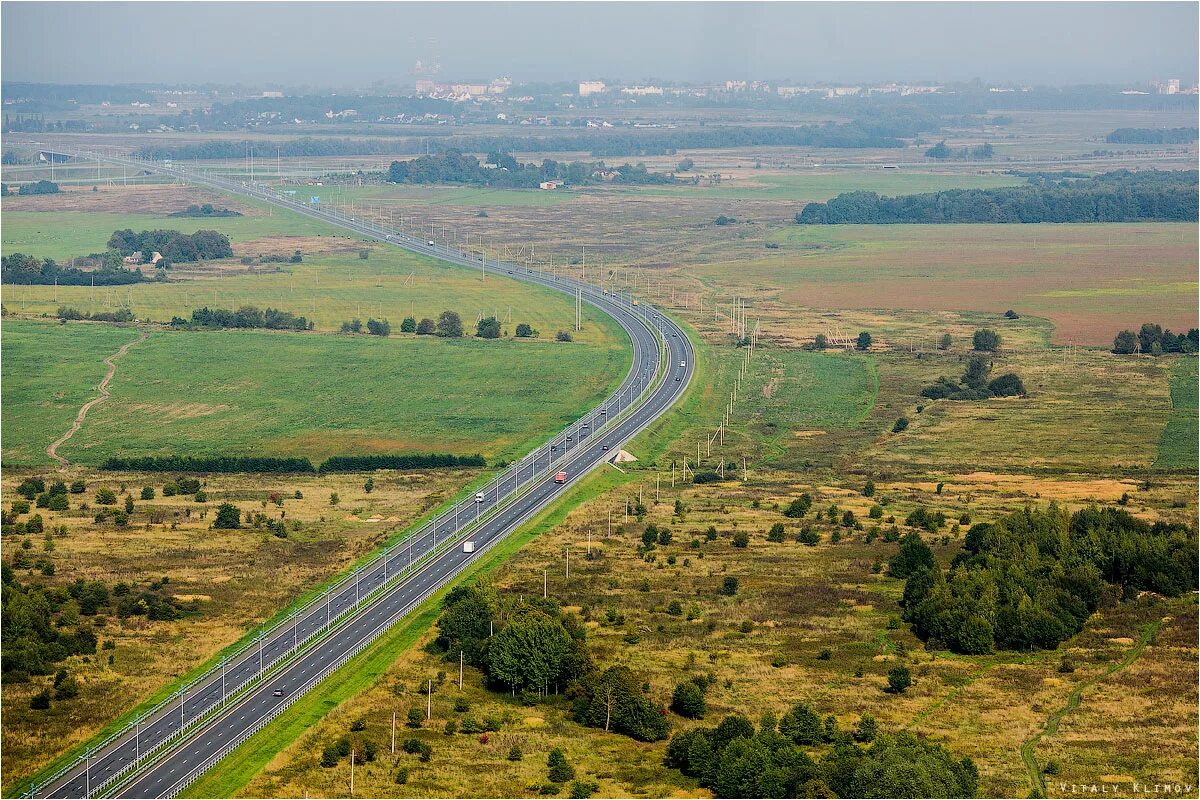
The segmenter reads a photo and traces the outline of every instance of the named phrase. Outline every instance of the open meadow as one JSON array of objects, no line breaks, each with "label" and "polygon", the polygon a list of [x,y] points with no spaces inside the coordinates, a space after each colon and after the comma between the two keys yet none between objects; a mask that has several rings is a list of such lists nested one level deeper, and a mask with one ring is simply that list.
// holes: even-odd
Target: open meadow
[{"label": "open meadow", "polygon": [[[154,455],[265,455],[307,457],[316,463],[332,455],[367,453],[443,452],[484,455],[491,462],[515,457],[565,425],[604,396],[627,372],[630,359],[623,346],[545,341],[447,341],[431,337],[381,337],[250,331],[158,331],[124,355],[109,389],[113,396],[90,412],[84,426],[60,451],[69,460],[96,466],[111,456]],[[20,425],[10,429],[4,444],[4,463],[45,463],[45,447],[66,431],[75,412],[104,370],[99,361],[135,332],[89,323],[58,324],[6,321],[3,401]],[[530,388],[558,386],[531,403]]]},{"label": "open meadow", "polygon": [[[137,593],[155,589],[185,610],[177,619],[152,619],[142,614],[122,615],[106,611],[84,618],[101,642],[96,656],[72,656],[58,664],[81,684],[79,697],[55,702],[48,711],[30,710],[30,699],[52,676],[4,680],[2,695],[6,790],[68,749],[83,742],[143,701],[168,694],[167,686],[242,638],[247,632],[341,572],[448,499],[480,473],[470,470],[376,473],[369,494],[362,475],[210,476],[203,478],[204,503],[185,495],[164,496],[163,488],[175,475],[93,471],[81,468],[51,472],[6,468],[3,483],[6,511],[17,498],[16,487],[25,477],[42,475],[47,480],[82,481],[84,492],[70,495],[68,511],[35,510],[43,520],[45,535],[5,535],[5,551],[30,554],[29,567],[15,569],[15,580],[63,588],[77,580],[100,581],[111,594],[121,582]],[[136,500],[126,524],[95,521],[97,491],[106,488]],[[234,503],[245,515],[244,527],[230,530],[213,529],[215,509],[223,502]],[[277,522],[285,513],[289,528],[282,538],[249,517],[254,513]],[[153,489],[154,499],[142,500],[143,486]],[[77,623],[81,615],[77,604],[72,612]],[[330,502],[332,492],[340,498],[336,506]],[[16,515],[23,524],[30,514]]]},{"label": "open meadow", "polygon": [[[917,731],[976,761],[986,796],[1025,796],[1037,786],[1021,754],[1027,744],[1047,771],[1047,796],[1064,796],[1056,784],[1109,780],[1131,789],[1132,780],[1186,781],[1194,766],[1196,711],[1185,688],[1196,681],[1195,603],[1189,599],[1162,602],[1150,599],[1103,611],[1064,648],[1078,666],[1067,675],[1055,652],[968,657],[926,650],[898,620],[901,582],[875,571],[896,552],[896,545],[844,530],[832,541],[834,525],[818,524],[822,542],[810,547],[793,540],[801,525],[778,511],[802,491],[812,492],[819,510],[832,503],[863,518],[876,501],[899,518],[921,504],[984,521],[1023,502],[1042,503],[1029,488],[952,486],[939,495],[931,484],[878,483],[872,500],[850,487],[797,480],[795,473],[758,473],[745,483],[665,488],[657,496],[650,473],[636,470],[628,478],[605,472],[575,494],[581,505],[532,527],[538,535],[487,578],[503,592],[540,597],[545,572],[551,598],[584,618],[590,651],[597,665],[623,664],[645,683],[654,704],[667,705],[674,685],[690,675],[712,674],[704,725],[738,712],[756,721],[763,712],[781,714],[794,702],[807,702],[848,730],[869,712],[883,731]],[[331,687],[293,715],[308,720],[308,730],[291,725],[283,738],[269,726],[187,794],[279,797],[347,792],[349,765],[321,766],[321,750],[341,736],[373,741],[380,755],[357,769],[355,791],[375,796],[492,796],[531,792],[544,783],[546,752],[561,747],[583,781],[595,781],[604,796],[697,796],[697,784],[663,765],[665,743],[647,744],[582,726],[572,720],[569,700],[555,696],[536,704],[484,689],[482,674],[469,667],[459,690],[456,659],[445,659],[430,645],[434,634],[403,628],[371,659],[367,674],[353,678],[363,689],[350,696]],[[1059,500],[1072,509],[1113,498],[1087,481],[1061,480]],[[1159,747],[1124,750],[1119,762],[1104,760],[1133,724],[1149,726]],[[413,737],[433,747],[430,763],[389,747],[391,714],[399,716],[398,743]],[[901,696],[885,693],[884,673],[900,662],[913,670],[914,687]],[[647,522],[671,528],[672,541],[643,555],[640,533]],[[1172,511],[1168,493],[1138,500],[1144,514],[1178,519],[1191,512]],[[933,541],[937,559],[948,562],[961,547],[963,530]],[[427,681],[433,681],[432,716],[416,729],[404,726],[410,708],[425,713]],[[496,730],[484,736],[445,733],[449,721],[460,727],[486,719]],[[640,523],[622,513],[625,500],[641,496],[650,512]],[[782,520],[787,535],[782,543],[765,540],[766,528]],[[722,596],[718,590],[726,576],[739,579],[736,596]],[[671,713],[672,728],[685,729],[697,724]],[[748,548],[730,544],[738,531],[750,533]],[[1157,631],[1147,644],[1139,641],[1146,624]],[[514,744],[523,752],[519,762],[505,758]],[[570,580],[562,569],[565,550],[571,553]],[[1137,696],[1133,703],[1120,699],[1121,687]],[[1056,732],[1044,733],[1065,706]],[[1070,697],[1078,690],[1084,701],[1076,711]],[[1137,682],[1152,673],[1156,689]],[[683,503],[683,515],[672,513],[676,498]],[[407,769],[407,785],[394,779]]]}]

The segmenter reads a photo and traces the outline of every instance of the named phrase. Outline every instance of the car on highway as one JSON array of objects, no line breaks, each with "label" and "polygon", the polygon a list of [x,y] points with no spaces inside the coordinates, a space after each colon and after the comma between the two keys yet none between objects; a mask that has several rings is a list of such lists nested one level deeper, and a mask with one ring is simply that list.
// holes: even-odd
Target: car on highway
[{"label": "car on highway", "polygon": [[430,240],[427,242],[428,246],[435,246],[435,242],[432,240]]},{"label": "car on highway", "polygon": [[475,503],[482,503],[484,500],[484,494],[481,492],[475,494]]},{"label": "car on highway", "polygon": [[275,697],[280,697],[284,696],[284,690],[280,688],[273,689],[272,695]]},{"label": "car on highway", "polygon": [[607,451],[610,449],[609,445],[604,445],[602,448],[603,451]]}]

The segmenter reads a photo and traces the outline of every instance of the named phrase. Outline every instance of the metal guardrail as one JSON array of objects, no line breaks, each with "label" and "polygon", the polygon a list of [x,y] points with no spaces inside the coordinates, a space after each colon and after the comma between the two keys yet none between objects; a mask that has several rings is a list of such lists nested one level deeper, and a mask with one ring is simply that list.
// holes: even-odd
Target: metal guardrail
[{"label": "metal guardrail", "polygon": [[[297,631],[299,621],[309,622],[322,605],[326,606],[327,620],[300,640],[293,635],[293,645],[244,679],[230,691],[224,691],[218,699],[188,716],[185,703],[180,730],[166,737],[93,789],[89,788],[91,794],[102,792],[154,763],[172,744],[209,719],[218,709],[262,682],[279,664],[292,658],[337,628],[347,619],[401,581],[423,568],[426,563],[444,554],[449,548],[525,495],[538,482],[537,466],[542,445],[487,482],[479,491],[484,494],[494,491],[498,498],[500,487],[508,480],[514,480],[514,489],[496,502],[485,512],[439,543],[436,538],[438,529],[449,522],[464,504],[471,507],[469,495],[455,501],[453,506],[425,523],[402,541],[434,537],[433,545],[402,569],[384,580],[333,618],[328,618],[328,605],[350,590],[352,582],[357,583],[361,572],[371,574],[382,567],[385,575],[396,545],[390,547],[267,629],[202,674],[180,687],[178,691],[63,767],[42,783],[42,787],[55,783],[83,764],[86,770],[93,752],[105,750],[145,723],[160,720],[176,711],[175,697],[185,698],[189,689],[212,684],[232,662],[241,667],[249,651],[269,640],[273,643],[287,634],[287,627]],[[615,414],[606,414],[605,422],[588,436],[594,439],[621,422],[659,386],[669,371],[669,365],[663,356],[665,344],[661,331],[645,313],[631,301],[629,305],[621,305],[622,310],[634,317],[654,336],[660,347],[656,380],[647,380],[635,398],[632,391],[638,380],[636,359],[620,388],[604,401],[601,407],[618,409]],[[243,193],[244,188],[231,181],[196,175],[184,170],[174,169],[165,170],[161,165],[80,152],[81,157],[120,161]],[[339,224],[337,216],[323,210],[313,210],[266,189],[258,189],[258,194],[247,193],[300,210],[307,215]],[[368,228],[369,233],[390,242],[396,236],[422,244],[412,237],[342,215],[344,220],[357,223],[356,228]],[[542,479],[571,456],[572,450],[566,448],[556,457],[549,450],[547,468]],[[578,431],[583,421],[596,415],[593,409],[551,439]],[[594,287],[571,279],[552,278],[551,281],[594,292]],[[518,486],[517,478],[527,468],[532,475]],[[506,536],[498,536],[477,552],[484,552]],[[32,785],[24,797],[34,796],[39,785]],[[622,409],[620,402],[627,392],[630,399]],[[518,265],[494,261],[497,267]],[[607,295],[613,305],[617,305],[615,295]],[[366,639],[364,646],[372,641],[379,632]],[[451,576],[461,573],[460,567]]]}]

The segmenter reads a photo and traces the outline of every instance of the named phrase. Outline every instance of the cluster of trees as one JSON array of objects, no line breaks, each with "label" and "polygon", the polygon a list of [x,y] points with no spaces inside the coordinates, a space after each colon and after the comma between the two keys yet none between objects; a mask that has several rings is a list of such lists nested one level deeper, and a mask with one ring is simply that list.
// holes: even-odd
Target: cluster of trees
[{"label": "cluster of trees", "polygon": [[116,259],[115,265],[85,271],[77,268],[60,266],[52,259],[40,259],[19,252],[0,257],[0,282],[5,284],[83,286],[91,285],[104,286],[134,284],[146,279],[139,269],[126,269],[120,266],[120,260]]},{"label": "cluster of trees", "polygon": [[1181,127],[1177,128],[1122,128],[1114,130],[1106,136],[1106,141],[1110,143],[1123,144],[1185,144],[1195,142],[1200,138],[1200,129],[1193,127]]},{"label": "cluster of trees", "polygon": [[[366,330],[368,334],[386,337],[390,336],[391,328],[390,323],[387,319],[379,320],[369,318],[366,325]],[[357,334],[363,332],[363,325],[360,319],[355,318],[348,321],[344,321],[341,326],[340,332],[344,334],[349,333]]]},{"label": "cluster of trees", "polygon": [[494,687],[540,696],[567,686],[591,672],[592,667],[586,644],[586,629],[577,615],[564,613],[555,601],[538,598],[500,598],[485,584],[455,588],[446,597],[438,624],[437,644],[456,662],[461,651],[466,662],[483,670]]},{"label": "cluster of trees", "polygon": [[208,202],[201,205],[193,204],[188,206],[185,210],[173,212],[168,216],[177,217],[198,218],[221,217],[219,218],[238,217],[244,216],[240,212],[223,207],[218,209]]},{"label": "cluster of trees", "polygon": [[168,579],[153,582],[143,588],[121,582],[109,587],[101,581],[77,580],[69,584],[49,587],[39,582],[20,583],[15,567],[6,562],[0,569],[4,611],[0,624],[5,646],[0,658],[0,669],[6,682],[27,682],[31,676],[52,674],[57,664],[74,655],[95,655],[99,641],[89,619],[101,613],[115,614],[121,617],[144,616],[151,620],[171,620],[196,611],[195,604],[182,602],[163,590]]},{"label": "cluster of trees", "polygon": [[1112,352],[1118,354],[1148,353],[1156,356],[1165,353],[1196,353],[1200,347],[1200,330],[1193,328],[1185,334],[1175,334],[1155,323],[1144,323],[1137,333],[1125,329],[1115,337]]},{"label": "cluster of trees", "polygon": [[949,148],[944,140],[924,152],[925,157],[943,160],[987,160],[994,157],[994,148],[990,143],[986,143],[972,147]]},{"label": "cluster of trees", "polygon": [[569,694],[574,700],[574,713],[577,721],[587,726],[624,734],[640,741],[652,742],[665,739],[669,731],[669,724],[663,713],[647,696],[643,685],[627,667],[618,665],[599,671],[591,671],[570,689]]},{"label": "cluster of trees", "polygon": [[40,180],[35,182],[23,184],[18,188],[18,195],[39,195],[59,193],[61,191],[58,184],[47,180]]},{"label": "cluster of trees", "polygon": [[[975,797],[978,791],[978,772],[971,759],[956,759],[947,749],[911,733],[879,734],[874,719],[865,715],[853,732],[842,732],[831,715],[822,721],[808,705],[798,704],[778,721],[768,712],[758,729],[742,715],[729,715],[714,727],[693,729],[675,734],[667,747],[666,765],[695,778],[718,798],[761,797]],[[829,748],[817,759],[807,749],[820,746]]]},{"label": "cluster of trees", "polygon": [[134,321],[135,316],[131,309],[123,308],[110,312],[105,311],[95,312],[83,312],[73,307],[61,306],[56,310],[56,317],[61,320],[83,320],[125,323]]},{"label": "cluster of trees", "polygon": [[1013,373],[1006,373],[991,379],[992,363],[983,356],[974,355],[969,358],[966,369],[960,381],[944,376],[940,377],[936,383],[924,387],[921,391],[922,396],[931,399],[945,399],[959,401],[985,400],[993,397],[1026,396],[1026,390],[1020,377]]},{"label": "cluster of trees", "polygon": [[649,172],[642,163],[609,168],[602,162],[560,162],[546,158],[540,164],[519,162],[511,155],[501,152],[492,152],[482,164],[473,156],[452,149],[436,154],[429,154],[412,160],[392,162],[388,174],[389,182],[417,184],[448,183],[514,188],[537,188],[542,181],[560,180],[570,185],[583,185],[605,181],[598,173],[616,173],[611,179],[613,183],[634,184],[667,184],[675,181],[667,174]]},{"label": "cluster of trees", "polygon": [[175,327],[236,328],[259,328],[300,331],[313,329],[313,323],[302,316],[269,307],[265,311],[253,306],[244,306],[234,311],[220,308],[210,309],[206,307],[193,310],[190,321],[174,315],[170,324]]},{"label": "cluster of trees", "polygon": [[902,603],[904,619],[912,623],[914,632],[931,647],[945,647],[959,653],[981,654],[999,650],[1052,649],[1081,630],[1088,617],[1099,607],[1146,590],[1174,597],[1197,588],[1197,530],[1182,524],[1148,523],[1121,509],[1091,507],[1072,514],[1052,503],[1047,509],[1026,509],[991,523],[976,524],[968,531],[963,549],[946,571],[941,569],[916,532],[907,536],[892,570],[906,580]]},{"label": "cluster of trees", "polygon": [[1197,171],[1134,171],[1120,170],[1087,179],[1064,178],[1005,188],[956,190],[890,197],[862,191],[841,194],[825,203],[809,203],[794,218],[801,224],[1010,223],[1073,222],[1197,221]]},{"label": "cluster of trees", "polygon": [[192,234],[185,234],[175,230],[159,230],[135,232],[131,229],[114,231],[107,244],[108,248],[126,256],[139,252],[143,254],[143,260],[149,262],[154,252],[160,253],[162,257],[172,263],[180,263],[233,257],[233,253],[228,236],[213,230],[199,230]]}]

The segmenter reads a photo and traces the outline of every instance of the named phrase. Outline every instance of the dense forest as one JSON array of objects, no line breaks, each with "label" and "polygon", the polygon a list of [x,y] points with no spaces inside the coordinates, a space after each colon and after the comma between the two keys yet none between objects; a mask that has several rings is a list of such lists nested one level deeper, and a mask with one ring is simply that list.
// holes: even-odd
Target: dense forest
[{"label": "dense forest", "polygon": [[207,307],[193,310],[190,320],[184,319],[177,316],[173,317],[170,324],[175,327],[230,328],[257,328],[300,331],[313,329],[313,323],[302,316],[269,307],[265,311],[253,306],[243,306],[236,310],[215,308],[211,309]]},{"label": "dense forest", "polygon": [[1117,129],[1107,135],[1106,139],[1107,143],[1132,144],[1183,144],[1195,142],[1200,138],[1200,129],[1193,127],[1189,128],[1181,127],[1172,129],[1162,128],[1123,128]]},{"label": "dense forest", "polygon": [[200,230],[192,234],[184,234],[175,230],[160,230],[135,232],[130,229],[114,231],[106,246],[125,257],[141,251],[144,261],[149,261],[153,252],[157,251],[170,262],[191,262],[232,257],[233,253],[228,236],[212,230]]},{"label": "dense forest", "polygon": [[14,252],[12,255],[0,257],[0,282],[6,284],[29,285],[43,285],[84,286],[88,285],[105,286],[130,284],[144,281],[145,277],[140,270],[113,266],[87,271],[72,267],[62,267],[50,258],[39,260],[32,256]]},{"label": "dense forest", "polygon": [[612,183],[622,184],[667,184],[675,182],[670,175],[649,172],[642,163],[635,166],[627,164],[610,168],[602,162],[562,162],[546,159],[540,164],[518,162],[512,155],[492,152],[482,164],[474,157],[451,150],[440,154],[423,156],[409,161],[396,161],[391,164],[387,177],[390,182],[418,184],[452,183],[509,188],[537,188],[542,181],[560,180],[571,185],[579,185],[604,182],[603,174],[608,174]]},{"label": "dense forest", "polygon": [[963,654],[983,654],[998,650],[1052,649],[1078,632],[1096,609],[1147,590],[1172,597],[1197,590],[1197,530],[1181,524],[1147,523],[1122,509],[1091,507],[1072,514],[1052,503],[1046,510],[1029,508],[991,523],[974,524],[965,538],[964,549],[944,571],[917,532],[909,533],[889,565],[889,574],[906,579],[902,602],[904,618],[930,649],[945,648]]},{"label": "dense forest", "polygon": [[997,223],[1176,221],[1197,221],[1197,171],[1153,171],[1135,172],[1120,170],[1084,179],[1066,178],[1037,180],[1025,186],[988,189],[954,190],[884,198],[873,192],[853,192],[840,194],[826,203],[809,203],[795,218],[799,224],[864,224]]}]

